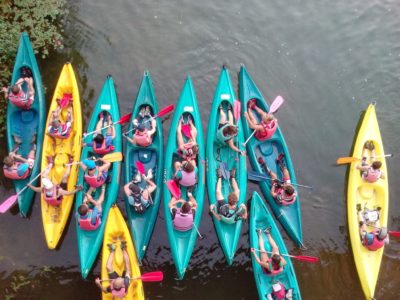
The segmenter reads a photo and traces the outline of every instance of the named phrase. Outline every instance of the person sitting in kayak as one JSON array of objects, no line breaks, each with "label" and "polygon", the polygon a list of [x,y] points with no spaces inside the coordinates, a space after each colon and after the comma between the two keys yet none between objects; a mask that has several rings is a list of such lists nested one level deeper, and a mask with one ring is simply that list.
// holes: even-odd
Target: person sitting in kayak
[{"label": "person sitting in kayak", "polygon": [[[368,213],[368,218],[373,215],[378,215],[369,220],[365,218],[366,215],[364,211],[362,213],[361,204],[357,204],[356,208],[357,210],[359,225],[360,226],[359,231],[362,244],[366,248],[371,251],[375,251],[383,247],[384,245],[389,243],[389,239],[387,229],[386,227],[380,227],[379,218],[379,209],[377,210],[377,214],[372,213]],[[372,231],[368,231],[368,226],[374,227]]]},{"label": "person sitting in kayak", "polygon": [[262,157],[259,157],[258,161],[262,167],[266,170],[267,173],[270,177],[273,183],[271,186],[270,192],[272,196],[279,204],[284,205],[288,205],[292,204],[296,201],[297,197],[296,189],[294,187],[291,183],[290,175],[288,170],[283,161],[284,155],[285,154],[281,153],[276,160],[282,174],[282,180],[280,181],[275,173],[267,167]]},{"label": "person sitting in kayak", "polygon": [[[278,125],[276,118],[272,114],[265,112],[260,108],[256,104],[256,99],[253,99],[248,102],[248,112],[244,112],[244,116],[246,119],[250,128],[256,131],[254,136],[259,140],[266,140],[272,137],[276,130]],[[251,110],[255,110],[260,117],[260,122],[258,122],[256,117]]]},{"label": "person sitting in kayak", "polygon": [[20,148],[22,142],[19,136],[14,135],[15,147],[13,151],[9,152],[8,156],[5,157],[3,161],[4,165],[3,168],[4,176],[10,179],[17,180],[26,179],[31,173],[31,169],[33,168],[36,151],[36,147],[35,143],[36,139],[36,135],[34,135],[31,144],[31,149],[26,159],[17,153]]},{"label": "person sitting in kayak", "polygon": [[[183,199],[177,199],[174,197],[172,197],[169,203],[169,206],[171,214],[173,225],[175,230],[182,231],[187,231],[191,229],[194,221],[197,204],[196,200],[190,192],[187,193],[188,198],[188,202]],[[181,205],[178,209],[178,204],[179,202]]]},{"label": "person sitting in kayak", "polygon": [[[153,138],[156,131],[156,122],[155,118],[153,118],[151,114],[150,107],[146,106],[145,108],[142,108],[138,115],[137,119],[132,120],[132,124],[134,129],[134,133],[132,138],[128,136],[124,133],[123,135],[131,144],[143,147],[146,147],[152,144]],[[151,120],[151,127],[149,130],[145,124],[148,123],[148,120]]]},{"label": "person sitting in kayak", "polygon": [[272,227],[269,227],[264,230],[264,233],[267,235],[268,241],[272,249],[270,258],[266,252],[264,244],[263,233],[261,229],[256,229],[258,237],[258,241],[260,254],[260,258],[256,253],[256,250],[253,248],[250,249],[256,261],[262,268],[264,272],[270,275],[276,275],[282,272],[284,267],[286,263],[285,259],[279,254],[279,249],[270,232]]},{"label": "person sitting in kayak", "polygon": [[96,229],[100,226],[102,218],[102,206],[104,199],[106,187],[103,185],[101,189],[101,193],[98,199],[96,200],[93,199],[92,194],[95,189],[90,187],[88,191],[85,195],[83,202],[78,208],[76,215],[78,222],[79,227],[84,230],[91,231]]},{"label": "person sitting in kayak", "polygon": [[369,154],[364,152],[364,156],[360,164],[355,167],[363,173],[361,175],[363,179],[364,180],[368,182],[373,183],[379,180],[380,179],[385,179],[385,176],[381,169],[382,163],[379,161],[374,161],[375,156],[376,156],[375,152],[375,148],[373,142],[371,141],[367,141],[364,146],[364,148],[367,152],[367,150],[371,151],[371,155],[370,155],[372,162],[370,166],[367,162],[367,155]]},{"label": "person sitting in kayak", "polygon": [[[147,176],[142,175],[138,172],[133,180],[124,186],[124,191],[130,205],[132,205],[137,213],[142,214],[146,211],[147,208],[153,204],[151,194],[156,190],[157,186],[151,179],[153,178],[152,169],[149,169]],[[142,178],[146,183],[144,190],[137,184],[141,182]]]},{"label": "person sitting in kayak", "polygon": [[234,137],[238,135],[238,127],[233,123],[234,121],[232,112],[232,108],[230,105],[228,108],[228,120],[225,112],[221,104],[219,107],[220,114],[220,118],[218,128],[216,134],[216,140],[220,143],[218,144],[224,145],[228,144],[231,149],[241,154],[242,155],[246,155],[246,150],[241,150],[235,146],[234,141]]},{"label": "person sitting in kayak", "polygon": [[[32,74],[31,70],[27,67],[21,67],[21,77],[17,81],[11,88],[9,93],[9,87],[3,87],[2,90],[5,94],[5,98],[9,100],[13,104],[18,107],[26,110],[30,109],[34,101],[35,93],[33,82]],[[26,82],[28,86],[27,88],[27,92],[24,92],[23,87],[24,82]]]},{"label": "person sitting in kayak", "polygon": [[49,124],[50,124],[47,129],[47,134],[54,138],[65,139],[69,138],[72,128],[73,119],[73,115],[72,106],[68,107],[66,121],[67,122],[63,123],[60,120],[60,114],[62,113],[62,109],[59,105],[52,113],[52,115]]},{"label": "person sitting in kayak", "polygon": [[89,159],[85,159],[79,163],[81,167],[84,172],[84,178],[86,182],[90,185],[90,187],[96,188],[102,186],[105,182],[107,178],[108,174],[108,171],[111,166],[111,163],[101,157],[100,157],[96,159],[96,161],[100,161],[103,163],[101,166],[97,166],[94,160]]},{"label": "person sitting in kayak", "polygon": [[[199,149],[196,138],[197,138],[197,130],[193,122],[191,117],[189,117],[189,124],[182,124],[183,120],[182,117],[178,124],[177,131],[178,153],[181,158],[188,161],[195,162]],[[186,126],[189,125],[191,129],[187,130],[184,128],[189,128]],[[188,141],[185,144],[184,135]]]},{"label": "person sitting in kayak", "polygon": [[240,191],[236,179],[236,169],[232,169],[230,176],[231,180],[231,184],[233,191],[228,196],[228,203],[226,203],[222,192],[222,173],[220,169],[217,169],[217,175],[218,179],[216,189],[216,193],[217,207],[213,204],[210,205],[210,211],[215,217],[218,221],[222,221],[228,224],[232,224],[241,219],[247,219],[247,209],[245,203],[238,206],[238,202]]},{"label": "person sitting in kayak", "polygon": [[[88,146],[93,148],[93,150],[96,154],[103,155],[112,152],[115,148],[113,144],[113,141],[116,135],[114,126],[107,127],[107,131],[105,137],[101,132],[102,128],[112,124],[111,114],[101,112],[99,115],[99,120],[96,125],[96,129],[97,133],[94,134],[92,142],[82,143],[82,147]],[[105,114],[107,114],[107,120],[108,121],[104,122]]]},{"label": "person sitting in kayak", "polygon": [[267,294],[266,295],[266,299],[269,300],[293,300],[293,288],[286,288],[283,283],[275,280],[274,280],[272,285],[271,288],[272,288],[271,293]]},{"label": "person sitting in kayak", "polygon": [[110,251],[110,254],[107,261],[106,267],[110,284],[109,286],[105,287],[102,286],[100,278],[96,278],[95,281],[96,285],[105,293],[111,293],[113,297],[122,298],[127,295],[130,282],[131,270],[130,263],[130,259],[128,253],[126,249],[126,240],[121,240],[120,247],[123,253],[124,269],[123,273],[119,274],[114,270],[113,265],[116,246],[114,243],[107,245]]},{"label": "person sitting in kayak", "polygon": [[190,187],[194,186],[197,182],[198,178],[198,169],[196,165],[195,161],[186,161],[182,162],[176,161],[174,164],[175,173],[174,176],[175,180],[181,185],[186,187]]}]

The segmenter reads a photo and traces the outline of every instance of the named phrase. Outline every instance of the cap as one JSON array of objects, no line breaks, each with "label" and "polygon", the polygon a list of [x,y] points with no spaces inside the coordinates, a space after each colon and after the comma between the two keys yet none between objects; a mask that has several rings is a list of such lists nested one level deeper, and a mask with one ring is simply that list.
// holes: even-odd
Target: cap
[{"label": "cap", "polygon": [[47,178],[43,178],[41,182],[45,189],[49,190],[53,188],[54,185],[53,185],[52,181]]},{"label": "cap", "polygon": [[96,165],[94,161],[89,159],[85,159],[81,162],[90,170],[96,168]]}]

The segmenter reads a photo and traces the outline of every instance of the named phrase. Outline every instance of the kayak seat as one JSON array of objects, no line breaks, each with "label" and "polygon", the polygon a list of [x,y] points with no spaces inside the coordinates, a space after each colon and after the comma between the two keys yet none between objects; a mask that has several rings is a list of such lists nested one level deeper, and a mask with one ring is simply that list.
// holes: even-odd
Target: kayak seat
[{"label": "kayak seat", "polygon": [[260,143],[258,146],[260,152],[263,156],[267,157],[273,154],[273,152],[274,148],[272,143],[268,142],[263,142],[265,143]]},{"label": "kayak seat", "polygon": [[144,150],[140,150],[136,153],[138,153],[138,160],[144,164],[145,164],[149,163],[152,159],[153,155],[153,152],[146,149],[142,149]]},{"label": "kayak seat", "polygon": [[31,123],[34,118],[34,112],[32,110],[28,110],[26,111],[21,111],[21,118],[22,122],[27,123]]},{"label": "kayak seat", "polygon": [[375,191],[374,187],[370,185],[363,185],[358,188],[358,192],[363,199],[365,200],[369,200],[375,197],[376,192]]}]

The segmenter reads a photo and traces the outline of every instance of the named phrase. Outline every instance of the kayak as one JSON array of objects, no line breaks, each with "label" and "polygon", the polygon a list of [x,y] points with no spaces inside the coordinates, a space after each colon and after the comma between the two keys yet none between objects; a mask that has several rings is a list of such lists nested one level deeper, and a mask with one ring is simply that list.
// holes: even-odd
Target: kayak
[{"label": "kayak", "polygon": [[[234,151],[227,145],[220,145],[216,139],[216,135],[220,117],[219,106],[222,105],[226,113],[229,105],[233,108],[236,97],[234,93],[229,75],[228,69],[223,67],[220,74],[213,101],[209,118],[207,138],[207,150],[206,154],[207,160],[207,178],[208,196],[210,203],[216,205],[217,201],[216,196],[217,170],[222,164],[226,164],[228,171],[236,167],[236,178],[240,191],[238,202],[238,206],[246,201],[247,174],[246,165],[246,157],[241,155]],[[235,254],[242,226],[242,220],[240,219],[231,224],[219,221],[213,216],[214,223],[216,232],[224,254],[228,264],[231,265]],[[234,121],[238,126],[238,135],[234,138],[234,142],[240,149],[244,139],[242,128],[241,119]],[[226,203],[231,190],[229,180],[222,180],[222,192]]]},{"label": "kayak", "polygon": [[[17,54],[12,75],[11,86],[21,77],[21,67],[29,67],[32,72],[32,76],[34,84],[35,93],[34,102],[29,110],[23,110],[12,104],[8,100],[7,109],[7,126],[7,141],[8,151],[11,151],[15,145],[13,137],[15,135],[21,137],[22,143],[18,152],[22,157],[27,158],[29,152],[31,148],[31,140],[36,133],[36,148],[35,161],[29,177],[22,180],[13,180],[13,184],[17,193],[24,188],[33,178],[39,174],[40,170],[40,158],[42,150],[42,143],[44,131],[45,117],[45,100],[41,76],[39,70],[35,56],[28,36],[24,31],[21,35]],[[28,188],[18,198],[18,203],[21,216],[26,217],[30,210],[34,197],[34,191]],[[22,88],[26,88],[27,84],[25,82]]]},{"label": "kayak", "polygon": [[[106,266],[110,251],[107,244],[115,244],[116,247],[114,257],[113,267],[114,271],[121,275],[125,269],[123,256],[123,252],[121,249],[121,240],[126,241],[126,250],[128,254],[130,262],[131,273],[130,277],[140,277],[141,275],[135,251],[129,231],[122,214],[118,207],[115,204],[110,210],[105,228],[103,245],[102,250],[101,279],[105,280],[109,279]],[[120,299],[145,299],[144,294],[142,280],[131,280],[127,294],[122,298],[117,298]],[[107,300],[116,299],[111,293],[106,293],[102,292],[102,299]],[[101,286],[106,287],[110,285],[109,281],[103,281]]]},{"label": "kayak", "polygon": [[[296,178],[294,168],[288,148],[279,126],[274,134],[270,139],[261,141],[252,136],[247,144],[247,153],[254,171],[268,176],[264,168],[258,162],[258,158],[262,157],[269,168],[282,180],[282,175],[276,162],[280,152],[285,154],[284,160],[289,172],[291,181],[294,185],[297,194],[297,198],[295,202],[289,205],[280,205],[270,194],[272,180],[267,180],[260,183],[261,191],[267,200],[275,215],[282,225],[292,240],[298,245],[302,246],[302,226],[301,219],[300,198],[298,189],[296,186]],[[242,107],[242,113],[246,112],[249,100],[256,99],[256,104],[264,111],[268,111],[269,107],[259,90],[243,65],[240,71],[239,79],[240,85],[240,99]],[[243,126],[246,139],[251,135],[253,130],[249,127],[244,117]],[[254,115],[259,118],[258,114],[254,111]]]},{"label": "kayak", "polygon": [[[78,184],[84,186],[84,190],[77,193],[75,211],[75,220],[77,233],[78,249],[80,261],[80,265],[82,277],[86,278],[91,269],[100,249],[103,238],[106,223],[109,211],[113,203],[115,203],[118,193],[121,162],[113,162],[108,172],[108,179],[106,181],[105,199],[102,205],[102,218],[100,226],[96,230],[89,231],[81,229],[78,224],[77,213],[78,207],[83,203],[85,191],[86,193],[89,187],[84,178],[84,172],[80,168],[78,179]],[[99,118],[100,113],[108,112],[111,116],[112,122],[117,122],[120,118],[118,102],[112,77],[109,75],[106,79],[88,125],[88,132],[94,131]],[[115,130],[115,137],[113,140],[114,152],[122,152],[121,126],[118,124],[114,126]],[[92,146],[84,146],[82,150],[81,160],[94,156],[97,157],[100,155],[94,154]],[[84,143],[92,142],[94,135],[87,135],[83,140]],[[93,199],[98,199],[101,192],[101,187],[97,188]],[[106,129],[101,132],[105,135]]]},{"label": "kayak", "polygon": [[[363,158],[364,145],[366,141],[373,141],[375,149],[377,160],[382,163],[381,169],[385,175],[385,179],[380,179],[374,183],[368,183],[361,178],[360,171],[356,167],[361,161],[352,162],[349,170],[347,197],[347,207],[349,234],[355,262],[357,270],[365,296],[368,300],[374,298],[374,293],[379,273],[384,247],[374,251],[370,251],[361,244],[359,230],[359,224],[356,207],[359,203],[363,208],[374,209],[381,206],[379,222],[381,226],[387,227],[389,190],[388,185],[389,181],[386,162],[385,158],[379,157],[385,154],[383,147],[382,140],[376,115],[374,104],[370,104],[364,116],[355,141],[352,157]],[[369,227],[367,231],[371,231],[375,228]]]},{"label": "kayak", "polygon": [[[67,168],[64,164],[70,163],[70,158],[74,161],[80,161],[82,129],[82,118],[80,100],[77,82],[71,63],[66,63],[63,68],[55,89],[50,107],[46,125],[47,129],[51,119],[51,114],[58,106],[57,99],[61,98],[66,94],[72,94],[73,117],[72,128],[69,138],[63,139],[55,139],[46,134],[44,135],[41,168],[42,171],[46,169],[48,165],[47,156],[53,157],[54,164],[50,171],[49,177],[55,184],[59,185]],[[41,204],[42,218],[46,240],[49,249],[55,249],[61,237],[70,214],[73,202],[74,195],[64,196],[60,205],[56,206],[48,205],[42,193],[41,198]],[[70,191],[74,190],[78,174],[78,165],[71,166],[70,174],[67,185],[67,190]],[[67,109],[63,109],[59,117],[61,122],[65,124],[67,117]]]},{"label": "kayak", "polygon": [[[163,181],[163,143],[162,124],[160,118],[155,118],[157,131],[153,136],[152,144],[146,147],[134,145],[127,140],[125,151],[124,174],[125,184],[131,181],[138,172],[136,165],[137,162],[143,163],[146,173],[151,169],[153,172],[153,182],[157,185],[157,189],[152,193],[152,197],[153,204],[147,208],[143,214],[137,213],[132,205],[129,204],[127,196],[125,201],[129,227],[132,233],[136,251],[139,262],[143,259],[153,232],[157,217],[161,200]],[[132,122],[138,115],[141,109],[149,106],[153,116],[159,111],[150,74],[147,70],[144,74],[132,111],[131,121],[127,131],[132,130]],[[139,184],[141,188],[145,188],[146,184],[143,179]],[[145,124],[148,129],[152,126],[150,121]],[[127,135],[131,138],[134,133],[133,131]]]},{"label": "kayak", "polygon": [[[174,174],[174,162],[180,160],[180,156],[177,151],[178,146],[177,141],[177,128],[181,117],[185,123],[190,116],[197,129],[197,137],[196,141],[199,148],[196,163],[198,170],[198,179],[192,193],[197,202],[197,208],[194,220],[194,225],[190,230],[184,231],[175,230],[173,225],[171,213],[168,205],[171,199],[171,192],[165,187],[163,191],[164,207],[164,212],[167,232],[173,258],[179,279],[183,279],[187,267],[194,248],[197,237],[197,233],[196,228],[199,229],[202,214],[205,186],[204,143],[200,113],[191,79],[188,75],[180,95],[172,120],[165,155],[164,179],[168,180],[172,178]],[[181,198],[187,200],[187,188],[181,185]]]},{"label": "kayak", "polygon": [[[271,226],[271,235],[278,247],[280,254],[288,254],[285,244],[271,214],[262,199],[257,192],[253,192],[251,205],[250,222],[250,247],[256,249],[256,253],[260,258],[259,247],[258,235],[255,229],[261,229],[263,230]],[[293,289],[293,300],[300,300],[301,296],[298,284],[293,266],[290,257],[284,256],[287,264],[284,267],[282,272],[276,275],[270,275],[264,272],[261,266],[257,262],[251,253],[253,272],[260,300],[262,299],[266,299],[266,295],[272,292],[272,286],[279,282],[287,289]],[[268,241],[267,235],[263,232],[264,247],[266,251],[272,251],[272,247]]]}]

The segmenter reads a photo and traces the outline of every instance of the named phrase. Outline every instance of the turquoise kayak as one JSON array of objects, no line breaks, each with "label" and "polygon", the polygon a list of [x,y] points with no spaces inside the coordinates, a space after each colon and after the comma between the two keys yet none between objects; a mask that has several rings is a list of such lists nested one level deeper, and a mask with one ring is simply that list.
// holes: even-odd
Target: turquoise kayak
[{"label": "turquoise kayak", "polygon": [[[102,206],[102,217],[101,224],[96,230],[88,231],[80,229],[75,215],[75,221],[77,232],[78,249],[80,261],[80,265],[82,277],[86,278],[94,263],[102,244],[105,227],[107,221],[108,213],[112,205],[116,201],[118,193],[120,176],[121,162],[114,162],[110,168],[108,174],[109,178],[106,183],[105,199]],[[88,126],[88,132],[94,131],[101,112],[108,112],[111,116],[113,122],[117,122],[120,118],[117,96],[115,90],[114,83],[112,77],[108,76],[102,89],[101,93],[95,106]],[[78,177],[78,184],[83,185],[85,190],[76,193],[76,203],[75,210],[76,214],[79,206],[83,203],[84,197],[84,193],[88,190],[89,186],[84,180],[84,172],[80,169]],[[121,126],[118,124],[114,126],[116,135],[113,141],[114,152],[122,152],[122,143]],[[82,148],[81,160],[98,155],[94,153],[92,147],[86,146]],[[94,135],[89,135],[82,139],[84,143],[92,142]],[[96,194],[92,197],[96,200],[100,196],[101,189],[100,187],[96,189]],[[102,130],[104,135],[106,130]]]},{"label": "turquoise kayak", "polygon": [[[139,262],[143,259],[151,237],[157,217],[161,199],[163,183],[163,143],[162,124],[160,118],[156,118],[156,126],[157,130],[153,137],[153,143],[146,147],[137,146],[127,141],[125,150],[124,175],[125,184],[131,181],[138,172],[136,165],[137,162],[141,162],[147,172],[150,168],[153,172],[153,182],[157,185],[157,189],[152,193],[152,197],[153,205],[149,206],[143,214],[139,214],[135,211],[133,206],[129,204],[127,197],[125,197],[126,210],[128,219],[129,226],[133,236],[135,248]],[[146,71],[144,74],[132,111],[131,120],[128,129],[129,132],[132,128],[132,120],[138,117],[140,109],[150,106],[152,115],[156,115],[159,111],[150,74]],[[143,179],[139,184],[141,188],[145,188],[146,184]],[[151,121],[145,124],[149,129],[151,126]],[[132,137],[134,132],[130,132],[127,136]]]},{"label": "turquoise kayak", "polygon": [[[296,177],[288,148],[279,126],[274,134],[269,140],[261,141],[252,136],[247,145],[247,153],[254,171],[267,175],[265,170],[258,162],[258,158],[262,157],[269,168],[281,179],[282,175],[276,162],[276,160],[280,153],[285,153],[284,159],[290,175],[292,183],[296,185]],[[293,204],[285,206],[277,203],[270,193],[271,185],[271,180],[267,180],[260,183],[261,190],[264,196],[268,201],[275,215],[289,235],[297,245],[302,246],[302,229],[300,203],[300,196],[296,187],[297,199]],[[269,107],[259,90],[247,72],[244,66],[242,65],[239,78],[240,84],[240,98],[243,114],[247,109],[248,100],[256,99],[256,105],[265,111],[269,111]],[[252,130],[244,120],[243,125],[246,139],[252,134]]]},{"label": "turquoise kayak", "polygon": [[[32,138],[36,133],[36,145],[35,162],[30,174],[26,179],[20,180],[12,180],[17,193],[26,186],[33,178],[39,174],[40,170],[40,165],[45,122],[45,100],[41,76],[39,70],[33,49],[27,34],[23,32],[20,38],[18,50],[15,62],[10,86],[14,85],[21,75],[21,67],[29,67],[32,72],[32,76],[34,84],[35,93],[34,102],[29,110],[23,110],[12,104],[8,100],[7,109],[7,122],[6,126],[7,130],[7,141],[8,151],[11,151],[15,145],[13,135],[19,136],[22,141],[18,153],[26,159],[31,148],[31,142]],[[31,207],[34,196],[34,191],[28,188],[18,198],[18,203],[21,216],[26,217]],[[27,89],[27,84],[23,83],[23,88]],[[37,181],[32,184],[37,185]]]},{"label": "turquoise kayak", "polygon": [[[241,155],[234,151],[227,145],[220,145],[216,138],[220,115],[218,106],[222,105],[227,113],[228,105],[234,106],[234,102],[236,98],[233,90],[228,71],[224,66],[221,71],[219,79],[214,96],[209,119],[207,138],[207,150],[206,154],[207,160],[207,178],[208,196],[210,203],[216,205],[217,201],[216,196],[217,170],[222,163],[227,164],[228,169],[236,168],[236,178],[240,191],[238,202],[238,206],[246,201],[247,176],[246,165],[246,157]],[[224,254],[228,264],[232,265],[242,227],[242,220],[240,219],[231,224],[220,221],[213,217],[216,232],[218,237]],[[238,125],[238,135],[234,138],[234,142],[240,149],[244,139],[241,118],[234,123]],[[229,180],[222,180],[222,192],[226,203],[231,190]]]},{"label": "turquoise kayak", "polygon": [[[271,234],[279,249],[280,254],[288,254],[287,250],[281,235],[271,215],[263,201],[257,192],[253,192],[250,216],[250,247],[255,249],[259,258],[260,254],[257,250],[260,250],[258,236],[255,229],[260,229],[264,230],[271,225]],[[266,294],[272,293],[272,285],[280,282],[286,289],[293,288],[293,300],[300,300],[301,296],[298,284],[292,263],[290,257],[284,256],[287,264],[284,267],[282,272],[276,275],[270,275],[264,272],[261,267],[257,262],[251,253],[253,270],[255,280],[260,300],[266,299]],[[265,251],[271,251],[272,249],[266,234],[262,232],[264,243]]]},{"label": "turquoise kayak", "polygon": [[[168,189],[164,187],[163,195],[164,203],[164,212],[167,232],[173,258],[179,279],[183,278],[195,245],[197,237],[196,227],[199,228],[203,208],[205,184],[204,147],[204,143],[201,119],[193,86],[190,77],[188,76],[183,88],[174,113],[170,128],[165,157],[164,179],[168,180],[172,178],[174,174],[174,162],[181,159],[177,151],[178,146],[177,141],[177,128],[181,117],[186,123],[190,115],[197,129],[197,143],[199,147],[199,152],[197,156],[198,180],[192,192],[193,195],[197,202],[197,208],[194,220],[194,225],[191,230],[185,231],[178,231],[174,229],[170,210],[168,206],[171,199],[171,194]],[[181,194],[183,199],[187,200],[187,188],[181,186]]]}]

